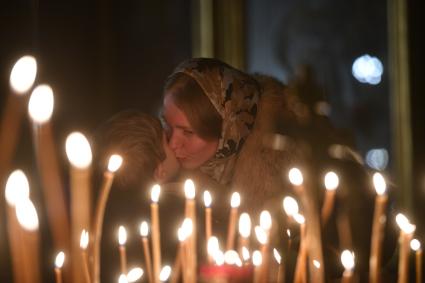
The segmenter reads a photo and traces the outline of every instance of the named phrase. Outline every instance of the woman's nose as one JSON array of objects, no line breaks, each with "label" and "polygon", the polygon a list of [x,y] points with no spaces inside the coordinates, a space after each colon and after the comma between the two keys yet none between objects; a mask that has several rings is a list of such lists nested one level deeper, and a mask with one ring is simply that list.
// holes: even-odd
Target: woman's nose
[{"label": "woman's nose", "polygon": [[176,132],[177,131],[173,131],[171,135],[169,140],[169,144],[170,148],[174,151],[180,148],[182,144],[181,138],[179,136]]}]

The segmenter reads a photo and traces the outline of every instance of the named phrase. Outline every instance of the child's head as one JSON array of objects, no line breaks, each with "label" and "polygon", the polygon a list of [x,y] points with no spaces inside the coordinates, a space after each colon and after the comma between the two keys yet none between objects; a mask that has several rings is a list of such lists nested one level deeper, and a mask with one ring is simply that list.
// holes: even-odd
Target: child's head
[{"label": "child's head", "polygon": [[166,182],[175,176],[179,170],[179,164],[173,153],[168,146],[167,141],[160,122],[157,118],[137,111],[127,110],[118,113],[103,124],[99,130],[96,140],[98,159],[103,168],[107,164],[107,160],[111,154],[120,154],[123,158],[123,165],[116,174],[116,182],[123,187],[137,187],[155,182],[160,183]]}]

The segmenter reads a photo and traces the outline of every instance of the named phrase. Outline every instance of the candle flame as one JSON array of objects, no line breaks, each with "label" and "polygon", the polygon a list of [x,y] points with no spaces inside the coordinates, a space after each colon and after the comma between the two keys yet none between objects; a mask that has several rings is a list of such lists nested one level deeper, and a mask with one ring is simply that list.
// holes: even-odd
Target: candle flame
[{"label": "candle flame", "polygon": [[185,218],[181,226],[181,227],[187,238],[191,236],[193,232],[193,224],[192,219],[189,218]]},{"label": "candle flame", "polygon": [[33,90],[28,103],[28,111],[31,118],[35,123],[41,124],[45,123],[50,120],[53,112],[54,104],[54,98],[53,91],[50,86],[46,85],[39,85]]},{"label": "candle flame", "polygon": [[128,283],[128,280],[126,275],[124,274],[122,274],[119,276],[118,283]]},{"label": "candle flame", "polygon": [[224,257],[224,253],[220,250],[218,250],[214,252],[213,256],[214,262],[215,260],[216,265],[220,266],[224,264],[225,260]]},{"label": "candle flame", "polygon": [[284,198],[283,203],[283,208],[285,212],[288,216],[293,216],[293,215],[298,213],[299,209],[297,201],[293,198],[288,196]]},{"label": "candle flame", "polygon": [[146,221],[142,221],[140,225],[140,235],[143,237],[147,237],[149,232],[149,230],[148,223]]},{"label": "candle flame", "polygon": [[302,215],[298,213],[294,215],[293,216],[294,220],[299,224],[300,224],[300,225],[305,223],[305,217]]},{"label": "candle flame", "polygon": [[242,257],[244,261],[248,261],[250,258],[250,254],[249,250],[245,247],[242,247]]},{"label": "candle flame", "polygon": [[231,206],[232,208],[236,208],[240,206],[241,199],[240,198],[240,194],[238,192],[234,192],[231,197]]},{"label": "candle flame", "polygon": [[350,271],[354,268],[355,264],[355,257],[353,252],[348,250],[344,250],[341,254],[341,260],[343,267],[344,265],[345,270]]},{"label": "candle flame", "polygon": [[156,184],[152,187],[151,192],[151,198],[152,202],[157,203],[158,203],[161,190],[161,189],[160,185]]},{"label": "candle flame", "polygon": [[247,214],[249,213],[242,213],[239,218],[239,232],[242,237],[247,238],[250,236],[251,230],[251,220],[249,215]]},{"label": "candle flame", "polygon": [[184,188],[185,196],[187,199],[191,199],[191,200],[195,198],[196,193],[195,186],[194,182],[190,179],[187,179],[184,184]]},{"label": "candle flame", "polygon": [[281,264],[281,260],[282,260],[281,256],[277,250],[277,249],[274,248],[273,251],[274,257],[277,263],[280,264]]},{"label": "candle flame", "polygon": [[411,224],[409,221],[406,216],[401,213],[398,213],[396,216],[396,221],[399,227],[404,233],[409,234],[413,233],[415,231],[416,227],[416,226]]},{"label": "candle flame", "polygon": [[111,172],[115,172],[121,167],[123,160],[121,156],[116,154],[112,154],[114,155],[111,155],[108,163],[108,170]]},{"label": "candle flame", "polygon": [[171,274],[171,267],[168,265],[167,265],[163,267],[160,272],[159,279],[162,283],[163,282],[167,281]]},{"label": "candle flame", "polygon": [[10,206],[15,207],[20,200],[29,198],[29,184],[28,180],[26,176],[22,170],[14,170],[10,175],[7,180],[5,190],[5,197],[7,202]]},{"label": "candle flame", "polygon": [[207,251],[209,255],[213,257],[215,253],[219,250],[220,250],[219,246],[219,242],[217,237],[213,236],[209,238],[207,244]]},{"label": "candle flame", "polygon": [[270,213],[267,211],[265,210],[261,212],[260,217],[260,225],[263,230],[267,231],[271,229],[272,225],[272,219]]},{"label": "candle flame", "polygon": [[326,174],[324,179],[325,185],[326,190],[335,190],[337,189],[339,184],[339,180],[338,175],[334,172],[331,171]]},{"label": "candle flame", "polygon": [[204,191],[204,195],[203,193],[205,207],[207,207],[207,208],[211,206],[212,200],[212,199],[211,195],[209,191]]},{"label": "candle flame", "polygon": [[179,242],[184,242],[186,240],[187,236],[185,233],[185,232],[182,227],[179,227],[177,233],[178,238]]},{"label": "candle flame", "polygon": [[378,195],[382,195],[385,193],[386,189],[386,183],[384,177],[379,173],[374,173],[373,177],[373,181],[376,192]]},{"label": "candle flame", "polygon": [[317,260],[313,260],[313,265],[318,269],[320,269],[321,265],[319,261]]},{"label": "candle flame", "polygon": [[63,251],[60,251],[57,255],[55,259],[55,264],[56,268],[62,268],[63,265],[65,260],[65,255]]},{"label": "candle flame", "polygon": [[259,226],[256,226],[255,228],[255,232],[257,239],[259,242],[259,243],[263,245],[267,243],[268,239],[267,234],[264,229]]},{"label": "candle flame", "polygon": [[23,94],[29,90],[32,87],[36,77],[37,71],[37,64],[36,59],[32,56],[27,55],[20,58],[14,65],[11,71],[9,82],[10,82],[10,85],[15,92],[19,94]]},{"label": "candle flame", "polygon": [[236,265],[240,259],[238,253],[234,250],[229,250],[224,253],[224,260],[226,264],[232,265]]},{"label": "candle flame", "polygon": [[286,232],[289,239],[291,236],[291,234],[290,229],[287,229]]},{"label": "candle flame", "polygon": [[118,233],[118,239],[119,245],[123,246],[124,245],[126,244],[127,238],[127,234],[126,230],[123,226],[119,226]]},{"label": "candle flame", "polygon": [[90,145],[86,137],[82,133],[78,132],[74,132],[67,136],[65,148],[68,159],[73,166],[77,168],[84,169],[90,166],[92,161],[92,153]]},{"label": "candle flame", "polygon": [[129,283],[135,282],[141,278],[143,276],[144,272],[142,268],[136,267],[130,270],[127,275],[127,279]]},{"label": "candle flame", "polygon": [[255,250],[252,255],[252,261],[254,266],[260,266],[262,263],[262,255],[260,251],[256,250]]},{"label": "candle flame", "polygon": [[18,221],[23,228],[28,231],[33,231],[37,230],[39,226],[39,222],[37,212],[35,207],[31,200],[28,198],[26,199],[22,199],[17,202],[16,207],[16,214]]},{"label": "candle flame", "polygon": [[421,242],[420,244],[419,240],[415,239],[412,239],[410,242],[410,246],[413,251],[416,251],[420,249],[421,247]]},{"label": "candle flame", "polygon": [[85,230],[83,230],[81,234],[80,241],[80,248],[84,250],[86,250],[88,246],[89,240],[89,233]]},{"label": "candle flame", "polygon": [[299,186],[303,184],[303,176],[301,172],[298,168],[291,168],[288,175],[291,183],[296,186]]}]

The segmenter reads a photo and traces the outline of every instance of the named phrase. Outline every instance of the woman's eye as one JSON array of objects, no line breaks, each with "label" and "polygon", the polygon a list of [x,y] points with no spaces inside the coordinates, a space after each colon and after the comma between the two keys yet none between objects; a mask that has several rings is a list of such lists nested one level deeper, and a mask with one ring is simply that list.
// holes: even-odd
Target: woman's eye
[{"label": "woman's eye", "polygon": [[193,135],[194,133],[194,132],[189,130],[185,130],[183,131],[184,135],[189,136]]}]

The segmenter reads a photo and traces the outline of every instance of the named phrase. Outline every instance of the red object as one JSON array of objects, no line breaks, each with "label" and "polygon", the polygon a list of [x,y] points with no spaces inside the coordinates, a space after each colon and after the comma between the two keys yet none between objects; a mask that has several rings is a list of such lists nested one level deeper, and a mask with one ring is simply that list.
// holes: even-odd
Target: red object
[{"label": "red object", "polygon": [[205,265],[200,267],[200,277],[202,282],[223,282],[238,282],[253,282],[253,269],[252,265],[245,265],[240,267],[233,265],[227,265],[225,264],[220,266],[214,265]]}]

